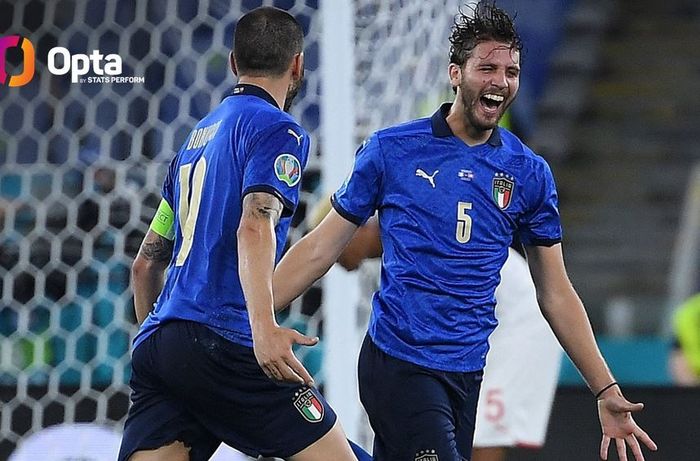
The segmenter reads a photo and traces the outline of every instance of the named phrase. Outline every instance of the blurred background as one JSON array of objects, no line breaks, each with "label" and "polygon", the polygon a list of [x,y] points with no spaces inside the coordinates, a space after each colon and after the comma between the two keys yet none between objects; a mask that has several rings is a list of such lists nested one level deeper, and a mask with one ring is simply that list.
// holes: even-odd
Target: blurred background
[{"label": "blurred background", "polygon": [[[119,431],[128,407],[129,345],[136,330],[129,284],[129,267],[160,199],[160,188],[168,163],[195,123],[223,98],[235,83],[227,63],[238,16],[263,4],[287,9],[302,23],[305,32],[306,82],[292,113],[313,135],[312,155],[303,179],[303,196],[289,240],[297,240],[306,230],[306,213],[338,185],[328,181],[336,153],[323,151],[333,133],[350,132],[357,144],[374,129],[433,112],[441,100],[452,99],[447,80],[449,26],[462,0],[350,0],[353,31],[350,81],[355,123],[333,122],[333,107],[324,106],[324,90],[335,76],[321,58],[339,47],[334,31],[334,8],[340,0],[66,0],[52,1],[0,0],[0,37],[19,35],[32,42],[37,54],[34,79],[20,87],[0,86],[0,460],[5,460],[20,442],[43,428],[62,423],[93,422]],[[700,451],[700,308],[700,270],[700,2],[693,0],[503,0],[496,3],[513,13],[525,46],[520,94],[509,114],[509,127],[550,162],[558,183],[564,231],[564,252],[572,280],[587,307],[603,353],[630,398],[644,400],[648,407],[639,419],[664,450],[649,459],[696,460]],[[570,363],[564,359],[547,445],[541,453],[515,453],[510,459],[596,459],[599,428],[591,395]],[[323,289],[319,283],[284,314],[284,323],[323,338],[320,346],[306,351],[303,360],[322,385],[354,364],[357,342],[345,344],[347,359],[324,365],[325,345],[335,337],[333,328],[324,328]],[[58,45],[75,54],[120,54],[124,76],[144,77],[135,83],[71,83],[70,75],[51,75],[47,68],[47,52]],[[354,311],[358,339],[365,328],[368,305],[367,290],[376,276],[376,263],[368,263],[344,282],[349,305],[332,307]],[[6,74],[17,75],[24,69],[22,51],[11,47],[5,54]],[[350,433],[364,434],[362,420],[344,422]],[[351,157],[338,159],[337,165],[349,165]]]}]

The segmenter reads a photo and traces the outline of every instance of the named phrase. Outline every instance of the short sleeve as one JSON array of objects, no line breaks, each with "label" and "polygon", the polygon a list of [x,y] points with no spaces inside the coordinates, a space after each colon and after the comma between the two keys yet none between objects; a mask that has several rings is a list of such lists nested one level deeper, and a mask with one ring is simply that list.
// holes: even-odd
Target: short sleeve
[{"label": "short sleeve", "polygon": [[297,125],[291,122],[284,122],[275,124],[257,135],[246,155],[246,159],[244,167],[242,197],[251,192],[266,192],[276,196],[284,205],[283,216],[291,216],[294,212],[298,203],[302,171],[307,162],[310,143],[308,134]]},{"label": "short sleeve", "polygon": [[177,161],[178,159],[176,155],[169,165],[168,172],[164,180],[163,185],[161,189],[161,195],[164,200],[170,205],[171,209],[175,209],[174,204],[174,194],[173,183],[177,166]]},{"label": "short sleeve", "polygon": [[528,187],[529,194],[528,201],[530,206],[519,223],[519,234],[522,244],[532,246],[551,246],[561,242],[562,238],[562,231],[558,206],[558,198],[554,178],[548,165],[543,160],[532,182]]},{"label": "short sleeve", "polygon": [[384,173],[379,138],[374,135],[365,141],[356,153],[353,170],[342,186],[335,193],[331,199],[334,209],[347,220],[359,226],[365,223],[375,212],[379,205],[381,182]]}]

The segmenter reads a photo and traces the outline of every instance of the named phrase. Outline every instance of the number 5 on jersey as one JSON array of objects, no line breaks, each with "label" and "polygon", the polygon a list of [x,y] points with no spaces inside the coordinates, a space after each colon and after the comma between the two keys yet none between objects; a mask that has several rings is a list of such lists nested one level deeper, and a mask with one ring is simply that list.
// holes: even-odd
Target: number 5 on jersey
[{"label": "number 5 on jersey", "polygon": [[467,212],[472,209],[472,202],[458,202],[457,209],[456,240],[460,243],[467,243],[470,239],[471,235],[472,219]]},{"label": "number 5 on jersey", "polygon": [[[182,266],[191,251],[196,223],[200,205],[203,186],[206,169],[206,159],[202,156],[195,166],[193,175],[191,173],[192,167],[192,163],[181,165],[179,171],[179,180],[180,192],[178,206],[178,218],[183,239],[182,243],[175,262],[176,267]],[[190,195],[190,182],[192,185],[191,198]]]}]

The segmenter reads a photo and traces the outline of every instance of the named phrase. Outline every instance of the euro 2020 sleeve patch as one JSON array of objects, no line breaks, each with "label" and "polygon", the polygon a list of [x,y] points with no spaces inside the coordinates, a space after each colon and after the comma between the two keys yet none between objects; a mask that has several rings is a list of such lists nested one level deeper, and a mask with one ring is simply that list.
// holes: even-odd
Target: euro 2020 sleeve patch
[{"label": "euro 2020 sleeve patch", "polygon": [[275,174],[278,179],[291,187],[295,186],[301,180],[301,166],[299,160],[291,154],[285,153],[277,157],[274,163]]}]

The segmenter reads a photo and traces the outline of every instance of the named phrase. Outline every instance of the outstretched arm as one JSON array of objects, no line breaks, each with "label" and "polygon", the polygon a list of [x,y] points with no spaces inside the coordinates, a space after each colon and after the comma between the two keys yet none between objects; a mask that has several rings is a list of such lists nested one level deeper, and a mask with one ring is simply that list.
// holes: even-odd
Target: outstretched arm
[{"label": "outstretched arm", "polygon": [[543,313],[561,344],[581,373],[592,391],[597,394],[599,416],[603,433],[600,454],[601,458],[606,460],[610,441],[615,438],[618,454],[621,460],[627,460],[626,443],[630,446],[637,461],[645,460],[639,442],[656,451],[656,445],[652,440],[633,420],[631,413],[642,409],[644,404],[627,402],[618,385],[610,385],[614,379],[596,344],[591,326],[583,305],[566,275],[560,243],[551,247],[535,246],[526,247],[529,265],[537,291],[538,301]]},{"label": "outstretched arm", "polygon": [[272,277],[275,262],[276,248],[275,228],[280,218],[283,207],[279,199],[271,194],[263,192],[254,192],[246,195],[243,200],[243,209],[241,221],[237,232],[239,260],[239,275],[250,319],[256,359],[267,376],[275,380],[312,384],[313,380],[308,372],[293,354],[292,344],[315,345],[319,338],[309,338],[294,330],[280,327],[275,320],[273,306]]},{"label": "outstretched arm", "polygon": [[273,284],[275,309],[280,310],[287,306],[290,302],[301,294],[315,281],[325,274],[337,259],[356,231],[358,226],[339,215],[335,210],[331,210],[318,226],[294,245],[281,260],[274,272]]},{"label": "outstretched arm", "polygon": [[341,253],[337,261],[342,267],[348,271],[356,270],[365,259],[377,258],[382,256],[383,249],[381,241],[378,220],[376,217],[372,217],[362,226],[358,228],[352,239]]},{"label": "outstretched arm", "polygon": [[157,299],[163,287],[164,279],[164,272],[167,267],[172,256],[173,242],[149,229],[143,241],[131,268],[132,284],[134,295],[134,304],[136,319],[139,325],[145,320]]}]

